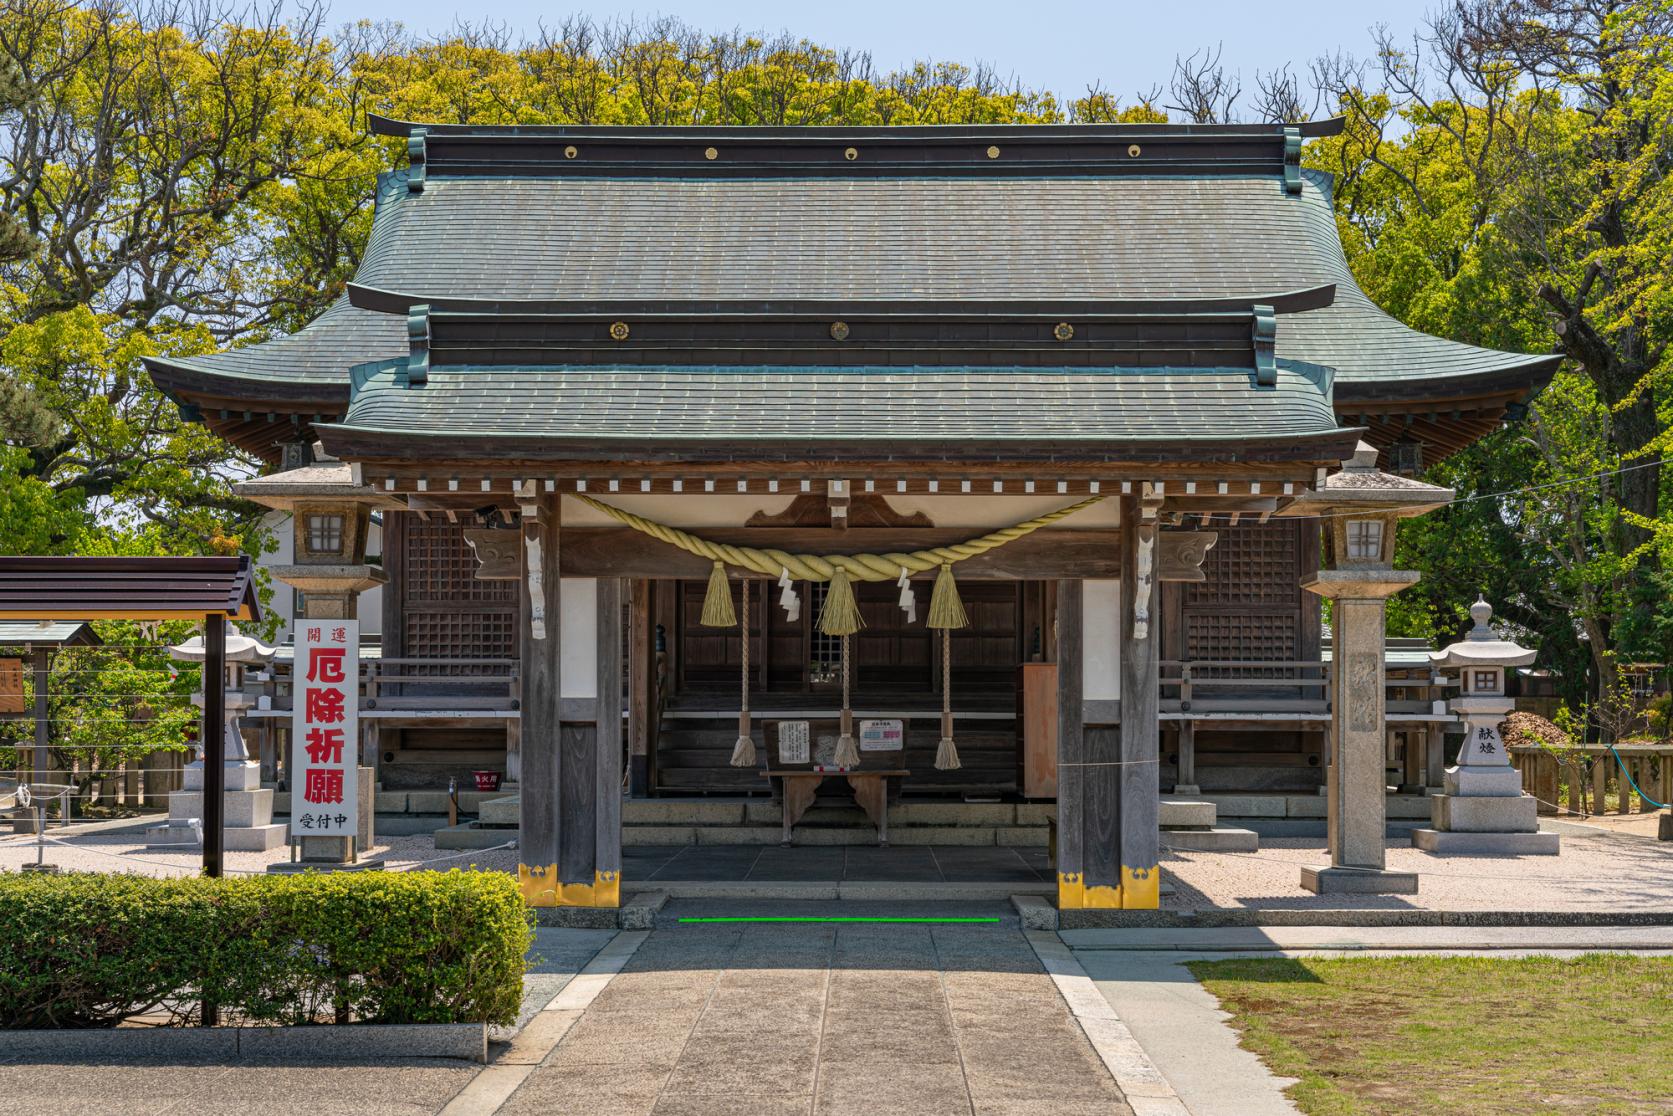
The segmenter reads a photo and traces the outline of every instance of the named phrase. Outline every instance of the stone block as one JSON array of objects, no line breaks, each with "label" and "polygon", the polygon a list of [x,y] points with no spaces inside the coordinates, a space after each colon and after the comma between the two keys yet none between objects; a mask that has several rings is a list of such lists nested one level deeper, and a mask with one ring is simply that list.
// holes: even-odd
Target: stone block
[{"label": "stone block", "polygon": [[171,821],[168,825],[147,828],[145,832],[147,848],[202,848],[201,831],[198,826],[188,824],[184,821]]},{"label": "stone block", "polygon": [[1460,797],[1518,797],[1522,791],[1522,777],[1519,771],[1507,765],[1502,767],[1454,767],[1446,770],[1443,780],[1444,794]]},{"label": "stone block", "polygon": [[[223,796],[224,825],[227,829],[266,826],[272,822],[274,792],[269,789],[228,791]],[[203,793],[199,790],[176,791],[170,794],[169,816],[172,822],[203,817]]]},{"label": "stone block", "polygon": [[995,803],[945,803],[913,802],[896,805],[890,809],[890,825],[992,826],[1013,824],[1015,816],[1015,806]]},{"label": "stone block", "polygon": [[1258,850],[1260,837],[1254,832],[1247,829],[1229,827],[1217,827],[1207,830],[1175,830],[1163,832],[1159,837],[1162,848],[1191,851],[1238,852],[1253,852]]},{"label": "stone block", "polygon": [[289,790],[274,790],[273,795],[273,808],[275,813],[286,815],[290,814],[290,800],[291,796]]},{"label": "stone block", "polygon": [[1560,838],[1557,833],[1535,832],[1511,832],[1499,833],[1477,832],[1456,832],[1424,828],[1412,831],[1412,843],[1415,848],[1433,853],[1449,855],[1483,855],[1506,856],[1529,855],[1557,855],[1560,851]]},{"label": "stone block", "polygon": [[[260,788],[260,764],[252,761],[229,761],[223,765],[224,790],[247,790]],[[189,791],[202,791],[204,774],[202,761],[195,761],[184,766],[182,788]]]},{"label": "stone block", "polygon": [[374,801],[374,808],[379,813],[405,813],[408,809],[408,792],[402,791],[376,791]]},{"label": "stone block", "polygon": [[1161,828],[1182,827],[1205,828],[1214,826],[1217,822],[1218,808],[1212,801],[1165,798],[1159,802],[1159,824]]},{"label": "stone block", "polygon": [[1418,875],[1414,872],[1327,866],[1302,866],[1300,876],[1300,885],[1305,889],[1318,895],[1337,894],[1416,894],[1418,890]]},{"label": "stone block", "polygon": [[1016,824],[1024,826],[1045,826],[1057,815],[1057,805],[1053,802],[1046,803],[1020,803],[1015,806]]},{"label": "stone block", "polygon": [[669,898],[667,891],[644,891],[632,895],[626,898],[619,910],[618,925],[621,930],[650,930],[654,928],[657,912],[665,905]]},{"label": "stone block", "polygon": [[1295,795],[1286,798],[1286,816],[1290,818],[1325,818],[1327,814],[1327,798],[1319,795]]},{"label": "stone block", "polygon": [[1219,818],[1285,817],[1287,810],[1286,797],[1281,795],[1266,795],[1217,794],[1204,796],[1216,806]]},{"label": "stone block", "polygon": [[1046,826],[1027,826],[1005,827],[994,827],[995,843],[1000,846],[1011,847],[1035,847],[1044,848],[1049,846],[1049,832]]},{"label": "stone block", "polygon": [[654,825],[634,825],[623,827],[623,845],[646,846],[690,846],[698,843],[697,830],[690,826]]},{"label": "stone block", "polygon": [[[448,807],[448,794],[444,791],[409,791],[407,795],[408,800],[407,809],[411,813],[446,814]],[[461,796],[461,809],[463,809],[463,796]]]},{"label": "stone block", "polygon": [[1432,804],[1431,820],[1434,829],[1457,832],[1490,833],[1538,833],[1537,800],[1528,795],[1511,798],[1462,797],[1441,793],[1428,799]]},{"label": "stone block", "polygon": [[455,826],[442,828],[435,831],[435,845],[438,850],[468,850],[492,848],[516,839],[515,831],[481,828],[470,822]]},{"label": "stone block", "polygon": [[227,828],[223,834],[223,848],[228,851],[245,851],[266,852],[282,846],[286,843],[287,826],[283,824],[271,824],[246,828]]},{"label": "stone block", "polygon": [[505,826],[516,826],[520,824],[521,812],[520,796],[496,798],[483,802],[478,812],[478,821],[484,825]]},{"label": "stone block", "polygon": [[1385,817],[1389,819],[1422,820],[1431,818],[1431,797],[1420,794],[1392,795],[1386,797]]},{"label": "stone block", "polygon": [[772,803],[735,801],[721,802],[669,799],[639,799],[624,801],[622,805],[623,823],[630,825],[737,825],[753,819],[753,814],[746,818],[746,811],[758,806],[772,807]]},{"label": "stone block", "polygon": [[1012,895],[1009,900],[1018,913],[1024,930],[1056,931],[1058,927],[1058,912],[1052,903],[1038,895]]},{"label": "stone block", "polygon": [[701,845],[764,845],[781,843],[781,828],[778,824],[773,826],[693,827],[686,831],[694,834],[694,843]]},{"label": "stone block", "polygon": [[[991,827],[942,827],[916,826],[908,828],[895,828],[892,815],[888,839],[892,845],[911,846],[931,845],[992,846],[996,844],[995,829]],[[871,835],[869,840],[851,843],[876,844],[875,829],[868,829]]]}]

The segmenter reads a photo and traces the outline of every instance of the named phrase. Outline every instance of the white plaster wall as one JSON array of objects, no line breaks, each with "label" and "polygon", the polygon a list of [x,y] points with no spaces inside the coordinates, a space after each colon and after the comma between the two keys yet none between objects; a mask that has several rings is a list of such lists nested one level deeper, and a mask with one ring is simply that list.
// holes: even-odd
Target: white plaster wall
[{"label": "white plaster wall", "polygon": [[561,578],[560,583],[561,625],[560,669],[561,675],[560,698],[595,699],[598,695],[597,677],[598,665],[597,636],[597,578]]},{"label": "white plaster wall", "polygon": [[[751,483],[762,491],[740,494],[719,491],[727,481],[717,481],[715,494],[702,493],[700,478],[687,486],[699,489],[678,494],[641,494],[631,491],[637,483],[624,480],[620,492],[588,492],[602,502],[668,525],[690,528],[739,527],[758,510],[775,515],[785,510],[800,491],[796,482],[783,482],[779,494],[764,492],[764,482]],[[1084,498],[1054,493],[979,495],[982,482],[973,482],[971,495],[901,495],[878,488],[891,507],[905,515],[922,511],[937,526],[994,529],[1031,518]],[[1119,526],[1119,501],[1112,492],[1103,500],[1043,529],[1106,527]],[[570,495],[564,495],[561,510],[563,524],[573,526],[616,526],[615,520]],[[864,494],[858,482],[853,486],[855,494]],[[1008,482],[1007,488],[1020,488],[1020,482]],[[823,491],[817,482],[814,491]]]},{"label": "white plaster wall", "polygon": [[[283,566],[294,563],[294,533],[289,512],[269,511],[262,524],[274,537],[274,546],[259,557],[257,564],[263,567]],[[291,642],[294,636],[295,594],[293,588],[275,577],[270,577],[272,596],[268,608],[269,613],[284,618],[285,623],[277,638],[282,642]],[[381,637],[382,603],[382,586],[363,593],[359,599],[359,623],[363,642],[369,637]],[[375,517],[369,526],[367,556],[382,556],[383,532],[381,521]]]},{"label": "white plaster wall", "polygon": [[1121,603],[1120,581],[1111,579],[1084,580],[1082,601],[1083,665],[1083,700],[1113,700],[1120,698],[1120,666],[1119,623]]}]

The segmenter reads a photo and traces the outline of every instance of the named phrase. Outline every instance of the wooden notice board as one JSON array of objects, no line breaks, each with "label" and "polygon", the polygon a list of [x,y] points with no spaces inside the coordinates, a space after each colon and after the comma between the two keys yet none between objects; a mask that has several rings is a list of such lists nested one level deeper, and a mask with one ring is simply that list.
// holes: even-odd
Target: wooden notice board
[{"label": "wooden notice board", "polygon": [[22,714],[26,708],[23,683],[24,673],[22,660],[18,658],[0,658],[0,714]]},{"label": "wooden notice board", "polygon": [[1023,798],[1055,798],[1057,794],[1058,663],[1024,663],[1020,669],[1018,722],[1021,729],[1021,746],[1019,750],[1018,785]]}]

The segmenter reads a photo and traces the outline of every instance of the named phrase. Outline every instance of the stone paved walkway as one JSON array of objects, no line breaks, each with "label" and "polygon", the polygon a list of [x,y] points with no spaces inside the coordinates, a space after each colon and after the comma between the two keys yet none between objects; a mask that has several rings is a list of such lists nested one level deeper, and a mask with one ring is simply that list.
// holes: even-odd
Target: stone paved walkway
[{"label": "stone paved walkway", "polygon": [[[792,1113],[813,1115],[1130,1116],[1130,1108],[1034,954],[1008,906],[937,904],[916,912],[890,903],[887,914],[994,915],[1000,923],[971,925],[766,923],[693,925],[679,920],[709,911],[728,914],[800,914],[792,904],[706,906],[694,902],[670,904],[639,950],[498,1112],[531,1116],[571,1110],[595,1116],[778,1116]],[[842,915],[867,915],[867,904],[843,903]]]}]

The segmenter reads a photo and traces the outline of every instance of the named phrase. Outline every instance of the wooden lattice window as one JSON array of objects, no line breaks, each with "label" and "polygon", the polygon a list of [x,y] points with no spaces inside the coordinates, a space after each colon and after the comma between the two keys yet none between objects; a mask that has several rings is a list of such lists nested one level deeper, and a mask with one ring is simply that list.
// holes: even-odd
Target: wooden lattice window
[{"label": "wooden lattice window", "polygon": [[518,651],[517,628],[518,582],[478,580],[475,576],[477,561],[464,539],[461,525],[403,517],[406,522],[401,533],[402,557],[398,587],[401,603],[402,655],[411,658],[514,658]]},{"label": "wooden lattice window", "polygon": [[[1305,605],[1300,588],[1301,538],[1295,525],[1286,521],[1218,528],[1218,540],[1204,564],[1206,581],[1183,585],[1182,615],[1183,659],[1198,661],[1295,661],[1314,656],[1313,648],[1305,646]],[[1211,675],[1238,674],[1265,678],[1269,672],[1243,668],[1213,670]]]}]

